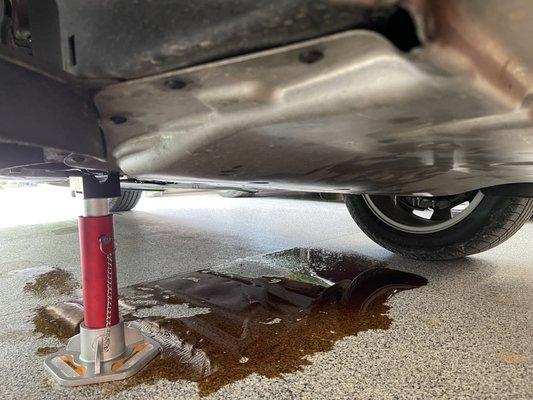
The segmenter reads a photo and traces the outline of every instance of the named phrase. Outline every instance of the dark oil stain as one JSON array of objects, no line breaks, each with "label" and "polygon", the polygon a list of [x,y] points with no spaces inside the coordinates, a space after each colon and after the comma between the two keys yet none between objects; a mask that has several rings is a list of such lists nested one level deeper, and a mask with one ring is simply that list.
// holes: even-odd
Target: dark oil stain
[{"label": "dark oil stain", "polygon": [[39,347],[36,352],[37,355],[40,356],[46,356],[53,353],[57,352],[62,347],[54,347],[47,346],[43,347]]},{"label": "dark oil stain", "polygon": [[[185,379],[196,382],[201,397],[215,392],[224,386],[253,374],[274,378],[300,370],[311,363],[308,356],[331,350],[338,340],[364,331],[390,328],[392,320],[387,314],[390,307],[385,303],[395,293],[425,285],[427,280],[417,275],[386,268],[380,262],[353,254],[345,254],[313,249],[292,249],[281,252],[243,260],[289,270],[288,277],[265,276],[253,278],[213,271],[200,271],[127,288],[122,291],[122,314],[127,322],[160,342],[162,346],[162,354],[133,377],[124,381],[113,383],[111,391],[120,391],[142,384],[150,384],[162,379],[173,381]],[[179,318],[158,315],[162,307],[170,307],[177,304],[186,304],[190,307],[208,308],[210,312]],[[54,335],[64,340],[72,335],[67,331],[36,323],[36,331]],[[136,310],[152,311],[153,315],[143,318],[136,317]]]},{"label": "dark oil stain", "polygon": [[53,269],[36,277],[34,281],[26,283],[24,287],[24,291],[28,292],[40,297],[45,297],[51,294],[67,295],[72,294],[78,285],[71,272],[65,271],[59,268],[53,268]]},{"label": "dark oil stain", "polygon": [[66,342],[71,337],[79,332],[79,326],[83,319],[83,308],[80,302],[62,302],[55,305],[44,307],[37,309],[36,313],[32,320],[34,325],[34,332],[38,334],[42,337],[54,337]]}]

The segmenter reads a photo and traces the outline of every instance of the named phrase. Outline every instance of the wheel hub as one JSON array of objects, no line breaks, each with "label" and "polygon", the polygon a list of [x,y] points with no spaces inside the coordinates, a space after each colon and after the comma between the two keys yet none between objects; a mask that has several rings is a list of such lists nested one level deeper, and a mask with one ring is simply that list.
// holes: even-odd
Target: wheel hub
[{"label": "wheel hub", "polygon": [[405,232],[419,234],[435,233],[449,228],[468,216],[482,200],[483,194],[478,190],[457,195],[433,197],[405,196],[362,195],[365,201],[373,213],[383,222],[394,228]]}]

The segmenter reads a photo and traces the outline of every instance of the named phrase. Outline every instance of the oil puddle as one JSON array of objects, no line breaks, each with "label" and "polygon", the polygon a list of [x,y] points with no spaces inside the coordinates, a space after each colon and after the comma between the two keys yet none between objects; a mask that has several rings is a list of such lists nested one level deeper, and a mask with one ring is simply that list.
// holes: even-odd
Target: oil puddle
[{"label": "oil puddle", "polygon": [[[311,363],[309,357],[314,354],[331,350],[338,340],[362,332],[375,329],[388,329],[392,321],[387,314],[389,307],[387,300],[397,292],[426,285],[427,280],[417,275],[386,268],[379,262],[352,254],[342,254],[313,249],[294,249],[286,251],[237,261],[216,270],[205,270],[122,289],[121,309],[125,320],[160,342],[163,348],[161,355],[135,376],[122,382],[113,383],[110,390],[119,391],[144,383],[153,383],[161,379],[175,381],[184,379],[196,382],[201,396],[210,395],[226,385],[254,374],[272,378],[300,370]],[[49,310],[43,315],[45,323],[35,324],[36,332],[66,339],[75,318],[66,318],[63,324],[60,318],[49,318],[54,313]],[[70,328],[62,330],[49,322],[53,321]],[[251,267],[252,274],[245,275],[245,267]],[[260,275],[264,271],[277,273]]]},{"label": "oil puddle", "polygon": [[81,302],[77,301],[67,301],[53,305],[37,309],[36,313],[32,320],[34,325],[34,333],[38,334],[42,337],[53,337],[65,342],[71,337],[79,332],[79,327],[83,319],[83,306]]},{"label": "oil puddle", "polygon": [[46,356],[50,354],[52,354],[56,352],[62,348],[62,346],[55,346],[57,347],[51,346],[43,346],[45,347],[40,347],[36,350],[36,354],[39,356]]},{"label": "oil puddle", "polygon": [[[78,285],[71,272],[68,272],[56,267],[51,268],[47,267],[40,267],[36,269],[28,269],[19,271],[20,276],[34,277],[34,281],[26,283],[23,290],[25,291],[42,298],[55,294],[56,295],[72,295],[78,286]],[[45,268],[50,268],[47,270],[43,269]]]}]

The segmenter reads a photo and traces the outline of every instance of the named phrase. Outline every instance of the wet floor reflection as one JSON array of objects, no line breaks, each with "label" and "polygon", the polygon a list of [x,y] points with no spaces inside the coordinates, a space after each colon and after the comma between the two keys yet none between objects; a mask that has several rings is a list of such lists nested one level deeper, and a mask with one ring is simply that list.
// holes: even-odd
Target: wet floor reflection
[{"label": "wet floor reflection", "polygon": [[[197,382],[200,395],[207,395],[230,383],[244,378],[253,373],[270,378],[299,370],[310,364],[309,356],[319,352],[329,351],[338,340],[368,330],[389,328],[392,321],[388,315],[387,299],[398,291],[419,287],[427,283],[426,279],[416,275],[383,267],[380,263],[354,255],[334,253],[311,249],[294,249],[264,256],[259,261],[272,265],[278,263],[289,271],[285,276],[248,277],[216,271],[200,271],[131,287],[122,291],[122,313],[129,323],[149,334],[164,345],[162,354],[137,375],[123,382],[114,384],[113,389],[120,390],[142,383],[154,382],[160,379],[176,380],[185,379]],[[187,316],[178,317],[167,311],[184,304]],[[73,326],[72,313],[65,324]]]}]

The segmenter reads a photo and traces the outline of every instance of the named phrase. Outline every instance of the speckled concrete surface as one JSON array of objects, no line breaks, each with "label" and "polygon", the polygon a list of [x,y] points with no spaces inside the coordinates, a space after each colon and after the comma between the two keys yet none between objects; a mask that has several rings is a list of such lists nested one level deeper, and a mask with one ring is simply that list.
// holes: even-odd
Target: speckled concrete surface
[{"label": "speckled concrete surface", "polygon": [[[200,269],[213,268],[224,271],[224,265],[236,259],[294,247],[314,247],[353,252],[387,262],[389,267],[416,273],[430,280],[426,287],[400,293],[391,300],[392,328],[386,331],[370,331],[339,341],[332,351],[311,356],[312,364],[299,372],[285,375],[282,379],[269,379],[254,375],[225,387],[210,397],[218,399],[253,399],[258,398],[295,399],[421,399],[438,398],[533,399],[533,249],[529,240],[533,234],[533,224],[528,224],[513,238],[498,248],[463,261],[439,263],[415,262],[402,259],[383,250],[366,238],[351,220],[343,204],[284,198],[225,199],[212,194],[143,199],[136,211],[117,216],[116,223],[121,287]],[[38,347],[59,345],[55,339],[35,337],[31,321],[35,307],[54,303],[63,297],[51,295],[41,298],[23,290],[25,284],[33,278],[17,271],[26,268],[56,266],[73,273],[74,279],[79,279],[75,218],[71,218],[74,207],[70,204],[40,225],[31,225],[31,215],[21,220],[24,225],[4,224],[0,231],[0,392],[3,399],[113,398],[120,399],[140,399],[197,398],[196,385],[190,382],[160,382],[117,392],[112,384],[70,389],[59,387],[48,377],[42,366],[42,357],[35,354]]]}]

